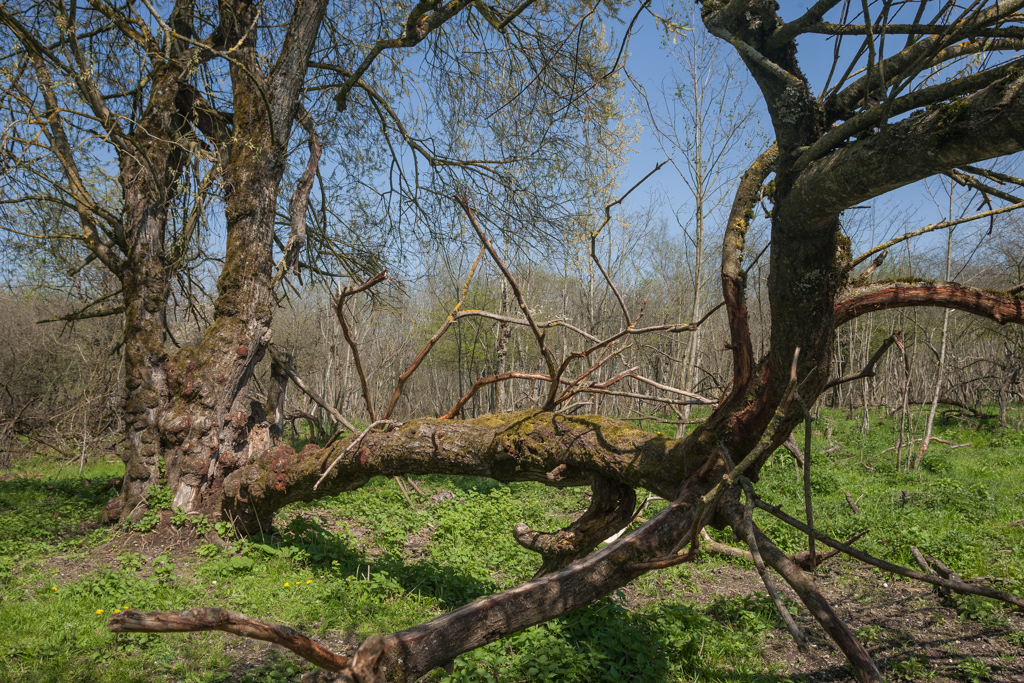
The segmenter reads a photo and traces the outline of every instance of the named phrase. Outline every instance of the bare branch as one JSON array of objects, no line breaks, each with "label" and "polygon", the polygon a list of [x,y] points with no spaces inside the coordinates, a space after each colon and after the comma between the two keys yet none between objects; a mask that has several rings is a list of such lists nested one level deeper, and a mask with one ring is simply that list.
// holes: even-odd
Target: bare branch
[{"label": "bare branch", "polygon": [[445,321],[434,335],[429,339],[420,353],[413,361],[404,373],[399,378],[391,398],[383,416],[385,419],[390,417],[400,397],[405,384],[427,356],[432,348],[440,339],[454,321],[458,319],[459,310],[464,303],[466,297],[477,267],[486,248],[482,247],[471,268],[463,287],[460,298]]},{"label": "bare branch", "polygon": [[217,630],[274,643],[287,649],[318,666],[331,671],[342,671],[351,665],[349,658],[331,652],[306,636],[288,627],[262,621],[237,613],[215,608],[198,608],[179,612],[153,612],[145,613],[134,610],[127,610],[111,616],[107,629],[115,633],[139,633],[193,632]]},{"label": "bare branch", "polygon": [[557,390],[559,373],[552,354],[545,342],[545,333],[541,331],[533,317],[518,283],[491,243],[470,205],[467,195],[458,195],[453,198],[463,209],[482,243],[510,286],[522,312],[529,323],[532,330],[540,352],[548,369],[551,385],[545,405],[546,410],[553,406]]},{"label": "bare branch", "polygon": [[896,342],[902,335],[902,331],[897,331],[885,339],[860,372],[854,374],[850,374],[830,381],[823,387],[822,391],[838,385],[864,378],[874,377],[876,373],[876,366],[878,362],[892,344]]},{"label": "bare branch", "polygon": [[475,394],[479,389],[486,385],[511,379],[520,379],[550,382],[551,376],[534,373],[507,372],[501,374],[478,379],[472,386],[456,403],[448,412],[442,415],[440,419],[451,419],[458,415],[466,404]]},{"label": "bare branch", "polygon": [[[751,483],[744,477],[741,482],[746,498],[746,503],[743,508],[742,524],[732,527],[744,540],[748,546],[754,565],[772,600],[777,612],[782,619],[799,649],[803,651],[807,651],[807,642],[789,611],[783,604],[772,579],[768,572],[758,547],[752,513],[755,496]],[[814,559],[812,547],[812,564]]]},{"label": "bare branch", "polygon": [[[429,34],[476,0],[452,0],[446,4],[421,0],[411,9],[399,38],[378,40],[334,96],[338,111],[343,112],[347,106],[347,98],[349,93],[377,58],[384,50],[415,46]],[[433,8],[429,15],[426,13]]]},{"label": "bare branch", "polygon": [[[777,571],[791,586],[815,618],[838,645],[846,656],[852,667],[855,675],[860,683],[884,683],[884,679],[871,657],[847,626],[836,614],[815,583],[758,528],[754,525],[753,534],[767,564]],[[732,516],[738,523],[740,519],[738,512]]]},{"label": "bare branch", "polygon": [[869,312],[894,308],[931,306],[957,309],[988,318],[1002,324],[1012,323],[1024,324],[1024,300],[1013,294],[1005,294],[950,282],[885,282],[850,288],[842,294],[836,304],[834,322],[837,327]]},{"label": "bare branch", "polygon": [[665,160],[657,164],[654,169],[647,174],[615,200],[604,207],[605,218],[602,222],[591,234],[591,246],[590,255],[602,274],[606,282],[612,290],[621,308],[627,329],[636,322],[631,318],[621,294],[609,274],[601,264],[596,252],[596,240],[603,229],[611,220],[611,209],[620,204],[635,190],[664,166],[669,160]]},{"label": "bare branch", "polygon": [[[302,379],[285,359],[281,358],[279,362],[281,367],[285,373],[298,388],[328,413],[335,422],[342,424],[345,428],[354,433],[359,430],[349,421],[333,406],[311,388],[307,386]],[[275,359],[278,359],[279,353],[276,347],[272,344],[268,346],[268,350]]]},{"label": "bare branch", "polygon": [[960,224],[982,219],[1024,208],[1024,202],[1019,202],[1014,204],[960,218],[934,223],[915,230],[878,245],[856,257],[849,266],[852,269],[874,254],[887,250],[893,246],[913,238],[930,232],[955,226]]}]

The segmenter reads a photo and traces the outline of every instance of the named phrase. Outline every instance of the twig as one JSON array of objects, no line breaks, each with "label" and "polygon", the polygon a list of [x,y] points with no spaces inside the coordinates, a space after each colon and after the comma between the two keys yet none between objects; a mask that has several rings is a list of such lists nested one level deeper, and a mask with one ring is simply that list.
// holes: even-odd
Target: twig
[{"label": "twig", "polygon": [[596,254],[596,241],[602,230],[611,221],[611,209],[621,203],[635,190],[649,178],[661,169],[670,160],[666,159],[656,165],[654,169],[642,178],[614,201],[605,205],[604,210],[605,218],[602,222],[591,234],[591,244],[590,255],[616,298],[624,316],[626,328],[632,327],[635,321],[631,318],[622,296],[609,274],[602,265]]},{"label": "twig", "polygon": [[[332,406],[316,392],[307,386],[304,382],[287,363],[283,362],[283,357],[279,363],[279,365],[297,387],[328,413],[335,421],[341,424],[347,429],[353,433],[359,430],[341,414],[337,409]],[[275,346],[271,344],[268,349],[275,360],[278,359],[279,354]]]},{"label": "twig", "polygon": [[435,334],[429,339],[420,353],[407,369],[399,378],[395,389],[382,418],[386,419],[390,417],[401,395],[403,388],[410,377],[415,372],[437,342],[459,316],[460,310],[464,302],[477,267],[485,251],[485,247],[482,247],[471,268],[463,287],[460,298],[445,321]]},{"label": "twig", "polygon": [[718,403],[716,400],[705,397],[698,394],[679,389],[671,386],[664,385],[638,374],[632,373],[629,375],[637,380],[653,387],[667,392],[674,393],[703,402],[709,405],[714,405]]},{"label": "twig", "polygon": [[611,544],[620,538],[625,532],[639,517],[651,500],[660,500],[660,497],[649,493],[642,503],[637,508],[628,522],[617,532],[604,541],[605,544]]},{"label": "twig", "polygon": [[[811,465],[812,427],[813,419],[806,404],[800,395],[797,389],[792,395],[803,411],[805,427],[805,441],[803,465],[803,478],[805,510],[807,525],[812,531],[808,536],[808,541],[811,569],[816,574],[817,561],[815,544],[813,532],[814,527],[813,520],[813,508],[811,482]],[[791,368],[791,381],[796,379],[797,365],[800,349],[796,348]]]},{"label": "twig", "polygon": [[403,495],[408,503],[410,508],[415,507],[400,477],[396,475],[393,477]]},{"label": "twig", "polygon": [[498,375],[478,379],[468,391],[456,403],[449,411],[440,417],[440,419],[451,419],[458,415],[466,404],[475,394],[480,388],[488,384],[494,383],[511,379],[524,379],[531,380],[550,381],[550,376],[537,373],[506,372]]},{"label": "twig", "polygon": [[464,192],[453,197],[466,214],[479,239],[510,286],[522,312],[529,323],[549,373],[551,385],[544,409],[550,409],[553,405],[558,386],[558,378],[557,367],[551,352],[545,342],[545,336],[538,326],[531,313],[524,296],[516,280],[493,246],[470,205],[468,196]]},{"label": "twig", "polygon": [[858,373],[849,375],[829,381],[823,388],[822,392],[834,386],[859,379],[873,377],[876,375],[876,366],[878,362],[891,345],[899,340],[902,335],[902,331],[897,331],[884,340],[880,346],[871,357],[862,370]]},{"label": "twig", "polygon": [[[793,561],[803,569],[811,569],[811,558],[809,550],[803,550],[790,556]],[[815,558],[815,567],[820,566],[825,562],[841,552],[838,550],[833,550],[823,554],[817,554]],[[844,543],[847,545],[851,545],[858,540],[867,534],[869,530],[865,530],[847,539]]]},{"label": "twig", "polygon": [[[755,496],[752,485],[746,477],[741,477],[740,482],[743,488],[746,500],[743,512],[741,533],[749,548],[755,566],[769,594],[778,613],[783,620],[790,634],[801,651],[806,651],[807,645],[805,638],[796,624],[792,616],[782,602],[774,583],[769,574],[759,550],[753,524],[752,512]],[[814,557],[812,549],[811,559],[813,563]]]},{"label": "twig", "polygon": [[[925,558],[916,546],[911,545],[910,547],[911,553],[915,560],[921,568],[924,571],[931,575],[937,575],[934,569],[931,568]],[[949,589],[942,587],[937,588],[942,596],[947,597],[951,594],[950,593]]]},{"label": "twig", "polygon": [[[884,680],[874,661],[845,623],[840,619],[814,582],[758,528],[754,525],[753,532],[767,564],[777,571],[790,585],[817,620],[839,646],[853,668],[858,681],[882,683]],[[755,500],[755,505],[760,506],[760,501]]]},{"label": "twig", "polygon": [[751,553],[743,549],[717,542],[709,535],[705,528],[702,528],[700,532],[704,547],[706,551],[736,559],[741,559],[752,562],[754,561]]}]

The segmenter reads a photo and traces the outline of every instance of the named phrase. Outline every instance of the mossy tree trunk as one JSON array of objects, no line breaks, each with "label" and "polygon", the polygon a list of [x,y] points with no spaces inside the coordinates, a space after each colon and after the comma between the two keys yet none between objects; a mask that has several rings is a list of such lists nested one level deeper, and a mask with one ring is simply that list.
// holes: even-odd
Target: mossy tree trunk
[{"label": "mossy tree trunk", "polygon": [[[227,240],[224,262],[217,284],[213,323],[197,346],[182,348],[170,355],[164,351],[163,324],[169,287],[163,244],[167,195],[175,179],[162,177],[146,185],[144,170],[122,173],[126,197],[139,195],[157,207],[141,210],[135,260],[126,269],[127,330],[126,335],[128,446],[125,451],[126,475],[120,496],[108,507],[107,516],[138,515],[145,511],[144,493],[149,486],[164,482],[172,489],[174,507],[220,516],[225,477],[275,445],[260,408],[249,405],[249,387],[256,364],[261,360],[271,339],[271,322],[275,301],[272,289],[274,232],[279,191],[307,62],[326,9],[326,0],[297,2],[275,68],[267,70],[252,27],[258,18],[258,6],[240,0],[220,2],[222,41],[234,47],[230,69],[233,110],[230,121],[193,97],[191,90],[166,93],[171,102],[152,101],[153,112],[173,112],[185,104],[193,122],[213,142],[220,160]],[[168,143],[165,157],[152,160],[157,166],[173,155],[184,157],[181,146]],[[149,195],[156,193],[165,203],[156,205]]]}]

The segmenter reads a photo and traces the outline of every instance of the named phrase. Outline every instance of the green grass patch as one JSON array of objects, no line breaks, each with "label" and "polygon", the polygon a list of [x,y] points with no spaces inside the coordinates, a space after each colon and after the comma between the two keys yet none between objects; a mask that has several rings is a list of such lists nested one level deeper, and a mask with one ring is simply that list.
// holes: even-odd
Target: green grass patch
[{"label": "green grass patch", "polygon": [[[284,510],[268,535],[216,545],[197,538],[216,525],[167,510],[144,527],[103,529],[95,523],[111,492],[101,484],[120,473],[118,463],[88,465],[80,479],[39,459],[0,480],[0,681],[244,681],[248,683],[292,680],[311,667],[286,654],[224,634],[114,635],[106,631],[107,618],[118,609],[173,610],[197,606],[218,606],[292,626],[310,634],[347,641],[404,628],[531,577],[540,560],[513,541],[510,528],[520,521],[542,530],[557,530],[587,506],[584,491],[530,483],[502,484],[480,478],[433,476],[420,481],[429,499],[411,509],[393,480],[376,479],[358,491]],[[837,412],[825,411],[816,422],[811,458],[817,527],[840,539],[869,529],[857,547],[895,562],[911,566],[910,544],[941,559],[960,575],[1001,577],[1010,591],[1022,592],[1018,579],[1024,575],[1024,530],[1010,523],[1024,518],[1024,436],[977,421],[936,425],[936,436],[968,448],[933,443],[919,471],[896,471],[894,421],[875,414],[869,434]],[[780,635],[778,618],[764,594],[736,595],[695,606],[685,596],[697,574],[724,561],[705,559],[640,578],[630,588],[630,598],[615,594],[573,614],[527,630],[457,658],[452,673],[433,672],[434,681],[784,681],[764,659],[767,634]],[[790,456],[780,449],[765,468],[757,490],[767,499],[799,517],[803,507],[803,481]],[[1006,611],[991,600],[956,598],[961,618],[1006,631]],[[806,538],[758,511],[756,520],[787,552],[804,549]],[[966,680],[985,680],[984,664],[964,659],[956,673]],[[919,662],[911,657],[894,664],[893,676],[912,676]],[[864,626],[861,637],[870,645],[884,636]],[[851,514],[844,495],[849,490],[862,514]],[[1018,630],[1007,637],[1012,643],[1024,642]],[[653,515],[664,503],[654,503],[644,515]],[[731,543],[728,531],[714,536]]]}]

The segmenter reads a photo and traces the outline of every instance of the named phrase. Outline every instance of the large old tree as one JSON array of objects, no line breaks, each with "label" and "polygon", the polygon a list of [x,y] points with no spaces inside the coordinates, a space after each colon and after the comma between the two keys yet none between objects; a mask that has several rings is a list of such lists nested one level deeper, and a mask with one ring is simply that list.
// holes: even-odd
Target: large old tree
[{"label": "large old tree", "polygon": [[[281,505],[353,489],[377,475],[452,473],[593,488],[592,508],[571,527],[551,535],[517,526],[516,538],[544,556],[538,578],[404,631],[368,640],[351,660],[329,653],[299,635],[214,609],[155,616],[128,612],[111,621],[118,630],[224,630],[283,642],[319,665],[355,680],[412,680],[470,649],[590,603],[639,575],[693,558],[704,526],[729,527],[748,546],[771,591],[770,566],[788,583],[846,654],[859,680],[882,681],[878,668],[801,568],[752,523],[759,469],[829,384],[835,328],[871,311],[906,306],[946,306],[1005,323],[1024,323],[1024,302],[1019,295],[976,289],[951,282],[876,282],[858,266],[877,252],[854,255],[842,228],[843,211],[911,183],[944,173],[986,195],[994,213],[1019,205],[1012,176],[978,165],[1024,150],[1023,0],[957,3],[819,0],[801,15],[764,0],[703,1],[702,19],[709,32],[735,48],[760,89],[775,139],[739,180],[722,247],[721,284],[730,329],[733,378],[709,417],[684,439],[667,440],[606,417],[570,417],[557,411],[577,393],[613,391],[587,376],[621,337],[643,332],[622,298],[623,331],[610,340],[582,334],[576,355],[558,359],[488,237],[486,183],[493,182],[539,210],[545,200],[507,185],[521,173],[502,174],[502,164],[462,157],[467,129],[453,130],[447,148],[407,130],[392,104],[404,81],[403,51],[418,55],[415,68],[445,72],[435,85],[492,103],[485,116],[516,106],[547,122],[543,133],[515,136],[494,127],[477,139],[480,144],[517,145],[536,163],[551,156],[544,145],[569,134],[573,115],[592,126],[620,57],[602,50],[593,23],[616,8],[581,4],[433,2],[355,12],[318,0],[259,4],[223,0],[215,7],[179,0],[172,7],[53,2],[2,5],[6,107],[17,114],[6,140],[8,201],[54,202],[77,217],[75,238],[121,285],[113,312],[124,312],[127,432],[124,486],[107,510],[110,519],[141,513],[147,488],[162,481],[171,487],[176,507],[230,517],[243,531],[267,526]],[[306,211],[326,136],[342,147],[366,119],[406,150],[393,157],[457,170],[433,191],[398,206],[410,216],[457,213],[478,235],[520,299],[520,323],[532,329],[544,369],[488,379],[540,379],[550,386],[536,410],[461,421],[447,417],[396,423],[365,399],[376,430],[299,454],[282,444],[264,410],[249,405],[254,366],[268,353],[276,288],[291,270],[316,264],[301,260]],[[219,223],[227,236],[212,323],[195,346],[169,350],[164,329],[192,233],[205,220]],[[770,335],[767,354],[755,359],[745,304],[744,235],[759,205],[770,210]],[[836,61],[828,82],[816,94],[801,69],[797,41],[812,34],[831,36]],[[638,486],[665,497],[671,505],[643,526],[595,552],[596,545],[630,522]],[[891,571],[1024,605],[1022,599],[885,564]],[[276,216],[287,205],[290,232],[275,256]],[[97,191],[97,177],[115,177],[121,197],[114,202]],[[667,331],[691,330],[699,321],[682,321]],[[335,112],[321,107],[326,92]]]}]

